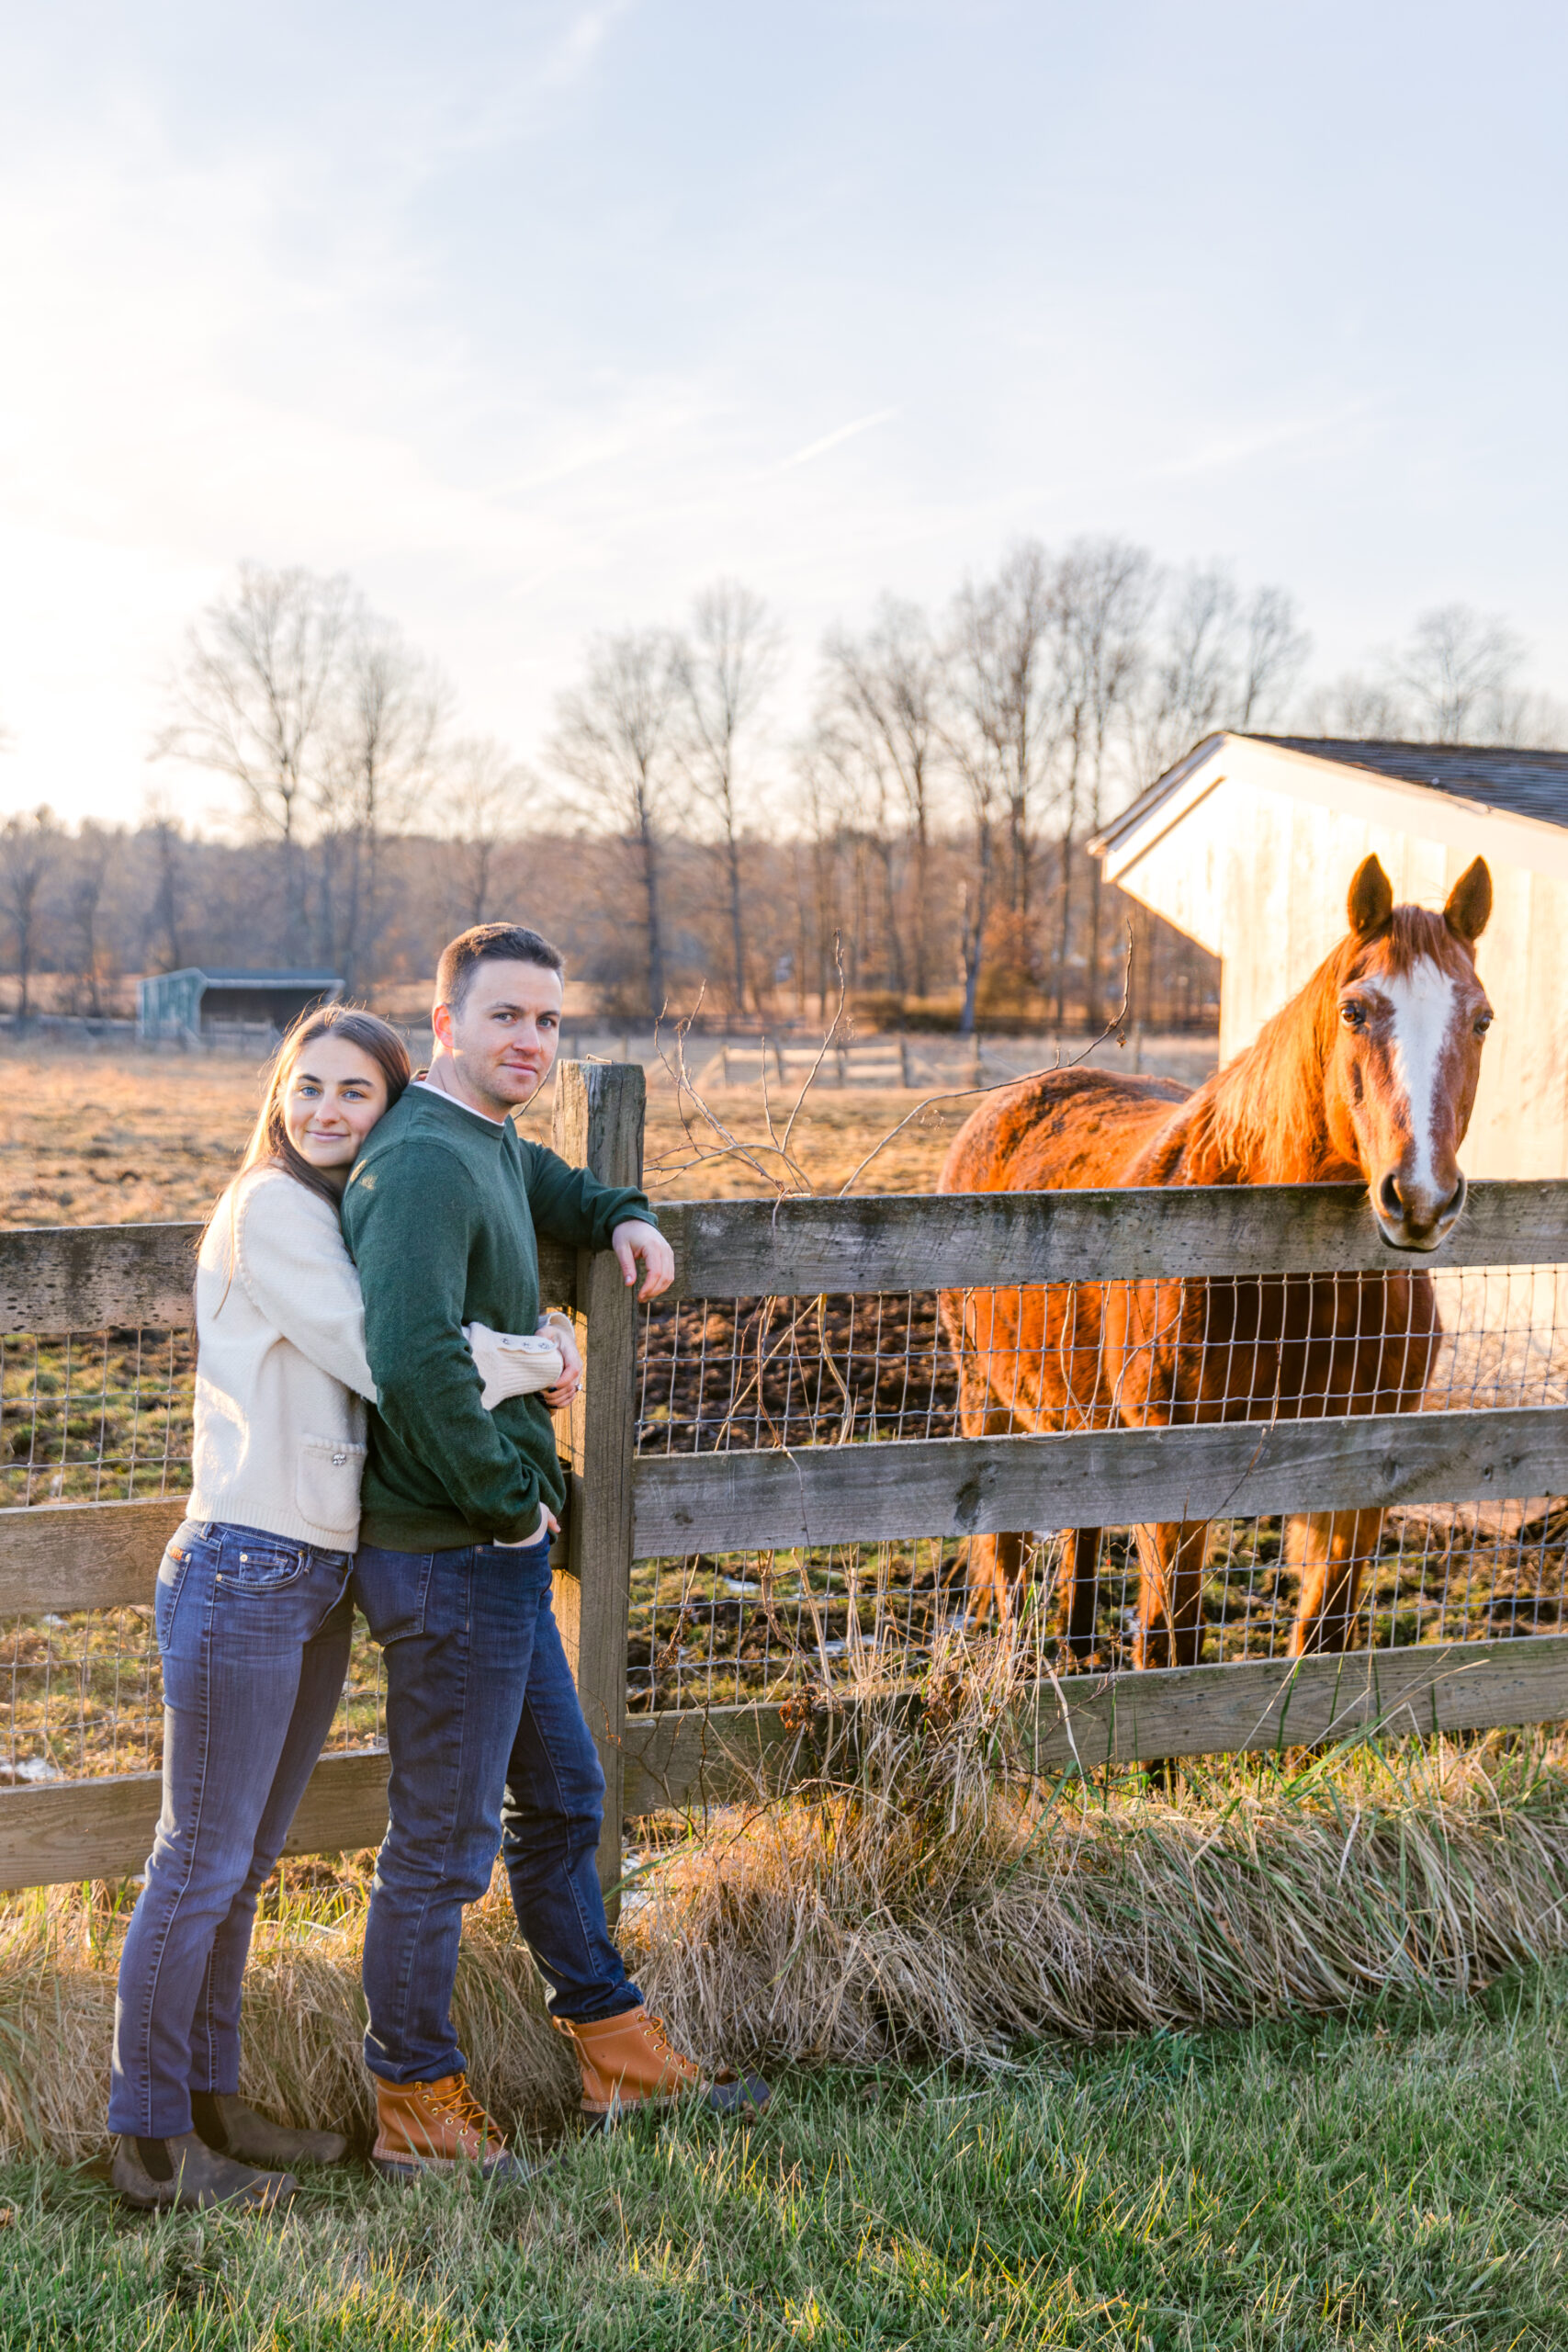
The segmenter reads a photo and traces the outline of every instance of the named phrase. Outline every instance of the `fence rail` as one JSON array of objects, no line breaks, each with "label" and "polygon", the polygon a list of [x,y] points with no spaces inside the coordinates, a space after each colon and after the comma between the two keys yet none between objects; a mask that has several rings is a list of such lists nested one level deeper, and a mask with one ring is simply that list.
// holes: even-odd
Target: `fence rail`
[{"label": "fence rail", "polygon": [[[987,1438],[919,1437],[637,1456],[637,1320],[612,1265],[542,1244],[544,1297],[576,1312],[587,1333],[588,1380],[562,1436],[574,1498],[557,1578],[557,1610],[612,1792],[601,1869],[608,1885],[619,1876],[621,1814],[707,1801],[761,1761],[787,1771],[806,1735],[766,1692],[753,1703],[627,1713],[627,1630],[637,1564],[754,1552],[958,1538],[983,1532],[1394,1507],[1504,1504],[1568,1493],[1568,1415],[1555,1404]],[[1359,1186],[688,1203],[660,1213],[676,1251],[678,1301],[725,1302],[1092,1282],[1385,1273],[1408,1270],[1384,1245]],[[1043,1769],[1323,1738],[1350,1726],[1452,1728],[1568,1717],[1568,1635],[1530,1629],[1499,1640],[1438,1642],[1325,1657],[1047,1677],[1038,1690],[1037,1747]],[[16,1229],[0,1234],[0,1330],[51,1344],[75,1334],[187,1329],[196,1226]],[[0,1613],[22,1621],[150,1608],[158,1563],[183,1502],[165,1493],[151,1498],[0,1509]],[[0,1791],[0,1887],[120,1873],[144,1858],[157,1808],[156,1776],[121,1773]],[[1568,1183],[1478,1183],[1433,1269],[1553,1266],[1568,1254]],[[557,1147],[617,1182],[640,1172],[643,1073],[637,1066],[562,1066],[557,1098]],[[289,1838],[294,1852],[372,1843],[385,1820],[386,1758],[375,1751],[324,1757]],[[832,1701],[829,1714],[852,1737],[853,1711]]]},{"label": "fence rail", "polygon": [[635,1465],[634,1557],[832,1544],[919,1536],[959,1536],[1035,1526],[1115,1525],[1453,1501],[1462,1497],[1537,1497],[1568,1488],[1568,1416],[1553,1406],[1485,1411],[1186,1426],[661,1456]]}]

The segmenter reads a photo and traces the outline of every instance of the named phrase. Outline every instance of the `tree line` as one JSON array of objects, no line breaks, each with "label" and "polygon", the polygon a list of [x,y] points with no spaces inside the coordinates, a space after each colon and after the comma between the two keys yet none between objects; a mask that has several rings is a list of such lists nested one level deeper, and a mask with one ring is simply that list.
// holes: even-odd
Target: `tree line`
[{"label": "tree line", "polygon": [[[45,808],[14,813],[0,829],[0,900],[23,1014],[48,971],[52,1001],[99,1013],[123,974],[202,962],[333,968],[360,998],[428,974],[442,937],[465,923],[515,912],[560,936],[576,971],[627,1018],[706,1006],[730,1015],[817,1014],[843,988],[875,1018],[1099,1028],[1121,995],[1131,908],[1106,886],[1087,844],[1133,794],[1214,728],[1322,736],[1536,744],[1562,739],[1562,714],[1524,684],[1525,648],[1504,623],[1454,604],[1421,615],[1404,645],[1326,684],[1307,680],[1311,644],[1292,596],[1275,585],[1244,591],[1225,566],[1164,568],[1141,546],[1098,537],[1054,551],[1024,540],[936,613],[889,594],[858,629],[835,625],[818,646],[807,726],[787,733],[780,716],[786,642],[764,599],[728,579],[697,595],[685,627],[633,628],[594,638],[533,763],[459,727],[450,684],[344,579],[243,565],[234,590],[195,622],[170,678],[152,758],[227,781],[243,819],[239,842],[202,841],[156,796],[137,828],[60,827]],[[1201,1022],[1214,986],[1210,958],[1145,920],[1143,971],[1152,1017]]]}]

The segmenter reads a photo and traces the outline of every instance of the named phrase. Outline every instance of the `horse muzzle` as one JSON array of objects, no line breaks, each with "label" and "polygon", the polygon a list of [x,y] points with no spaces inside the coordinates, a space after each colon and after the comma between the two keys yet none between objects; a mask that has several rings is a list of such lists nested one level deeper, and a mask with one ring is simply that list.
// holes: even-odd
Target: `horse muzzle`
[{"label": "horse muzzle", "polygon": [[1439,1248],[1451,1232],[1463,1209],[1467,1193],[1467,1180],[1456,1170],[1453,1190],[1446,1195],[1392,1170],[1384,1175],[1371,1193],[1372,1206],[1384,1241],[1391,1247],[1404,1251],[1430,1252]]}]

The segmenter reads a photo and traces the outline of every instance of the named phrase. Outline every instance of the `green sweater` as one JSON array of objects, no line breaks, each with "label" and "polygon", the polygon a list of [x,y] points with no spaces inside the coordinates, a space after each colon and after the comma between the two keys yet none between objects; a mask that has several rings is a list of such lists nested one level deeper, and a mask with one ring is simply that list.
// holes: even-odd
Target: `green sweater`
[{"label": "green sweater", "polygon": [[369,1415],[367,1458],[362,1490],[361,1542],[414,1554],[528,1537],[537,1530],[541,1503],[558,1514],[566,1494],[549,1411],[537,1395],[511,1397],[486,1411],[480,1380],[460,1327],[476,1319],[499,1331],[532,1333],[541,1315],[536,1230],[579,1248],[604,1248],[615,1227],[634,1217],[654,1222],[643,1192],[606,1187],[551,1152],[426,1087],[412,1084],[374,1130],[350,1177],[343,1203],[343,1227],[365,1295],[366,1349],[379,1396]]}]

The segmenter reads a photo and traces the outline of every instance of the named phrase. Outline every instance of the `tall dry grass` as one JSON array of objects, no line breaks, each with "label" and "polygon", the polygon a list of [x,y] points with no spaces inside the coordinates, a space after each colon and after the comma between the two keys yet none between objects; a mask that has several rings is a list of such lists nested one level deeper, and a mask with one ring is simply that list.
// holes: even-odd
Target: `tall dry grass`
[{"label": "tall dry grass", "polygon": [[1300,1759],[1218,1759],[1158,1790],[1135,1770],[1098,1784],[1074,1777],[1043,1783],[1033,1769],[1032,1662],[1021,1643],[950,1644],[913,1699],[866,1676],[857,1713],[819,1716],[818,1777],[785,1798],[731,1807],[651,1871],[626,1938],[642,1984],[681,2040],[713,2058],[854,2063],[943,2057],[995,2064],[1019,2039],[1241,2025],[1289,2011],[1334,2013],[1375,1995],[1462,1998],[1501,1973],[1568,1945],[1568,1765],[1562,1744],[1538,1734],[1352,1747]]},{"label": "tall dry grass", "polygon": [[[855,1712],[802,1707],[802,1782],[712,1814],[655,1856],[630,1889],[621,1934],[641,1986],[682,2042],[714,2063],[918,2062],[941,2057],[995,2067],[1021,2039],[1240,2025],[1289,2011],[1332,2013],[1384,1994],[1450,2001],[1568,1944],[1568,1759],[1544,1734],[1353,1747],[1295,1761],[1229,1759],[1184,1773],[1168,1792],[1126,1771],[1109,1783],[1038,1778],[1032,1751],[1033,1661],[1011,1635],[941,1650],[918,1691],[895,1687],[874,1654],[860,1659]],[[119,1920],[77,1888],[12,1899],[0,1922],[0,2143],[79,2158],[101,2147]],[[363,1873],[345,1869],[328,1900],[296,1883],[259,1928],[247,1993],[243,2089],[255,2103],[293,2120],[337,2119],[367,2132],[371,2108],[359,2057]],[[470,1915],[457,1995],[458,2028],[479,2094],[505,2121],[541,2133],[563,2123],[574,2102],[574,2077],[499,1885]]]},{"label": "tall dry grass", "polygon": [[[107,1919],[89,1891],[73,1886],[10,1899],[0,1921],[0,2153],[38,2146],[66,2161],[81,2160],[104,2148],[116,1971],[130,1895],[120,1915]],[[242,2091],[256,2106],[285,2120],[330,2119],[367,2143],[374,2121],[373,2098],[359,2053],[366,2016],[358,1982],[365,1907],[362,1886],[348,1908],[335,1897],[326,1920],[307,1894],[288,1896],[258,1926],[246,1983]],[[559,2126],[576,2103],[576,2072],[564,2044],[547,2025],[538,1979],[498,1891],[469,1913],[457,1981],[454,2017],[474,2074],[496,2112],[514,2127],[537,2135]]]}]

